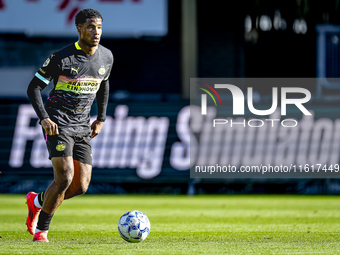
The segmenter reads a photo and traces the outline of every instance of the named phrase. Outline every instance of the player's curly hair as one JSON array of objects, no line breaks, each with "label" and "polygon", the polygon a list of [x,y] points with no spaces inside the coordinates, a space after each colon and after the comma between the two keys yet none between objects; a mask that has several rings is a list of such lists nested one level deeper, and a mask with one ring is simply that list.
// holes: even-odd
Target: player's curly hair
[{"label": "player's curly hair", "polygon": [[85,9],[84,9],[78,12],[75,17],[75,25],[77,26],[86,22],[86,19],[93,18],[100,18],[103,22],[103,18],[101,14],[96,10],[89,8]]}]

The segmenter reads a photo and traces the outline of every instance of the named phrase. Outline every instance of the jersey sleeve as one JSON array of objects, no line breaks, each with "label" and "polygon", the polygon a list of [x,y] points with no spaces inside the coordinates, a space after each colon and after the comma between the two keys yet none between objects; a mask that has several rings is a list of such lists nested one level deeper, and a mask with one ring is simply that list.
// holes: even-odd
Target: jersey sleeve
[{"label": "jersey sleeve", "polygon": [[110,51],[110,67],[107,73],[106,74],[106,75],[103,80],[103,81],[107,81],[110,75],[112,69],[113,63],[114,62],[112,53]]},{"label": "jersey sleeve", "polygon": [[54,52],[43,64],[41,68],[36,72],[35,76],[47,85],[48,85],[50,81],[54,78],[58,77],[61,69],[61,63],[60,58],[57,52]]}]

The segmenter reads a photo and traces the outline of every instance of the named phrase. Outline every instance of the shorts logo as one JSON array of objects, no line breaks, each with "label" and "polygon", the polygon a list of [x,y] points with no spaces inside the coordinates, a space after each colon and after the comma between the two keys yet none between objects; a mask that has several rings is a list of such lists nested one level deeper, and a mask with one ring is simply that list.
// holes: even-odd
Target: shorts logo
[{"label": "shorts logo", "polygon": [[66,145],[61,142],[58,142],[58,146],[57,144],[56,149],[58,151],[64,151],[66,147]]},{"label": "shorts logo", "polygon": [[106,71],[107,70],[103,67],[101,67],[98,71],[98,72],[100,75],[104,75]]}]

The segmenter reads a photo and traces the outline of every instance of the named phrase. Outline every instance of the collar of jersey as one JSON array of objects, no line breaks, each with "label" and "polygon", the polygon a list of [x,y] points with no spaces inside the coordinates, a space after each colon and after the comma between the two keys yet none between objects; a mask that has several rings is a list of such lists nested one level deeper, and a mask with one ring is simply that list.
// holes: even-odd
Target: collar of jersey
[{"label": "collar of jersey", "polygon": [[[78,42],[78,41],[74,43],[76,44],[74,44],[77,50],[82,50],[82,49],[79,44]],[[89,58],[93,58],[95,55],[97,51],[96,49],[96,52],[92,55],[90,56],[83,51],[84,54]],[[98,50],[98,45],[97,48]]]},{"label": "collar of jersey", "polygon": [[77,50],[82,50],[80,46],[79,45],[78,40],[76,43],[75,41],[75,46]]}]

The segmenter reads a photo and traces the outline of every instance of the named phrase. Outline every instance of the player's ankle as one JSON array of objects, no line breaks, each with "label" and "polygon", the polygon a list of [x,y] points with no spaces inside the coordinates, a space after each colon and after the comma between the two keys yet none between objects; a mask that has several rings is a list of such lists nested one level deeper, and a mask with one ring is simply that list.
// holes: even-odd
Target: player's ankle
[{"label": "player's ankle", "polygon": [[49,214],[41,210],[40,215],[39,213],[39,218],[37,226],[36,230],[37,229],[41,231],[47,231],[49,230],[49,226],[51,222],[52,218],[54,214]]},{"label": "player's ankle", "polygon": [[42,192],[38,194],[37,195],[34,200],[34,205],[39,208],[42,208],[43,204],[43,200],[45,191],[43,192]]},{"label": "player's ankle", "polygon": [[41,230],[37,228],[36,227],[35,233],[36,235],[36,233],[44,231],[44,232],[48,233],[48,230]]}]

